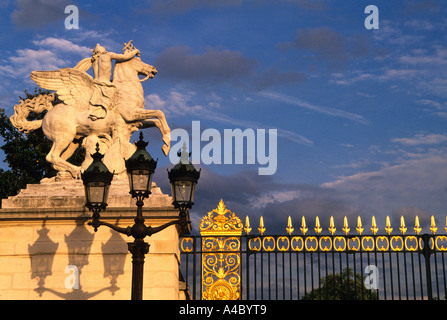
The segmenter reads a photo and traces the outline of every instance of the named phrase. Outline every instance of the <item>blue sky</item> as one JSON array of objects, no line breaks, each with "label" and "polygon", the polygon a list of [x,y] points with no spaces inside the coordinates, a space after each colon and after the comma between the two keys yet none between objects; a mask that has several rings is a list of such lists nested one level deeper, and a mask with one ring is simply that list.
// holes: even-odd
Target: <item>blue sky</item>
[{"label": "blue sky", "polygon": [[[9,116],[25,88],[34,91],[35,85],[28,75],[33,70],[51,70],[72,66],[90,55],[90,50],[99,42],[109,51],[120,52],[124,42],[131,40],[140,51],[143,61],[155,66],[159,72],[153,79],[144,83],[146,109],[155,108],[165,111],[171,129],[184,128],[190,132],[193,121],[200,121],[201,129],[214,128],[223,133],[224,129],[278,129],[277,170],[273,176],[258,176],[258,165],[203,165],[192,215],[196,222],[223,198],[228,208],[242,217],[249,215],[255,221],[262,214],[273,230],[284,233],[288,214],[298,226],[304,214],[312,225],[315,215],[319,216],[323,227],[327,227],[331,214],[341,227],[344,215],[353,225],[360,214],[368,227],[371,215],[375,215],[379,225],[384,225],[386,215],[390,216],[396,229],[401,215],[407,217],[407,225],[412,226],[416,213],[425,224],[433,214],[439,226],[444,226],[447,206],[447,100],[447,82],[446,9],[440,1],[282,0],[190,0],[83,1],[5,0],[0,5],[0,104]],[[166,170],[172,164],[162,155],[160,135],[154,130],[146,130],[152,156],[160,159],[155,179],[165,192],[169,192]],[[366,30],[364,8],[371,3],[379,8],[379,30]],[[65,7],[74,3],[79,9],[79,29],[64,29]]]}]

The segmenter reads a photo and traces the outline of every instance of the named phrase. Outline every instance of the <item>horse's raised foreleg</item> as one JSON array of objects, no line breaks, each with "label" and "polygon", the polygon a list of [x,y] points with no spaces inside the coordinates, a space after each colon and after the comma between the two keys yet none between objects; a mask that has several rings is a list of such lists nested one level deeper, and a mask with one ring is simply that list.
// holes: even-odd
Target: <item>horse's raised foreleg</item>
[{"label": "horse's raised foreleg", "polygon": [[162,138],[164,143],[163,150],[164,154],[167,155],[169,151],[170,147],[170,133],[171,131],[167,123],[165,115],[161,110],[154,110],[138,109],[131,112],[125,112],[121,113],[121,114],[126,122],[134,122],[139,121],[150,120],[154,121],[155,125],[159,129],[162,134]]},{"label": "horse's raised foreleg", "polygon": [[164,144],[166,145],[162,146],[163,153],[167,156],[169,152],[170,148],[170,129],[169,132],[164,134],[163,131],[162,122],[158,119],[152,119],[150,120],[145,120],[141,121],[141,126],[138,127],[142,128],[146,128],[157,127],[160,131],[162,133]]}]

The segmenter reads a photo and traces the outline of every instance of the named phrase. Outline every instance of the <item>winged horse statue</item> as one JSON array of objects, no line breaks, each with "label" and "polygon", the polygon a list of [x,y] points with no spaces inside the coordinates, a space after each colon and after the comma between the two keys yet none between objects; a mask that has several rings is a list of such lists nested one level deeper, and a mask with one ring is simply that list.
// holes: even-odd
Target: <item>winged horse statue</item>
[{"label": "winged horse statue", "polygon": [[[170,148],[170,130],[164,114],[161,110],[144,110],[144,94],[141,82],[153,77],[157,72],[156,68],[141,61],[139,50],[135,49],[131,41],[125,44],[122,54],[108,52],[98,44],[94,50],[91,58],[82,59],[74,68],[65,68],[54,71],[32,71],[31,77],[40,87],[54,92],[23,101],[14,106],[14,114],[10,119],[13,125],[21,131],[26,133],[42,127],[44,134],[53,142],[52,147],[46,158],[58,172],[69,172],[73,178],[79,178],[81,170],[87,168],[92,160],[90,155],[93,151],[96,143],[100,143],[101,152],[104,153],[104,162],[111,171],[118,175],[125,172],[124,160],[132,155],[136,147],[129,142],[133,132],[143,128],[156,127],[160,130],[164,144],[162,149],[166,157]],[[66,161],[81,144],[86,150],[86,159],[80,167]],[[42,120],[27,121],[30,112],[40,113],[47,111]],[[111,78],[112,60],[116,61],[113,71],[113,78]],[[94,77],[90,76],[87,71],[92,66]],[[146,76],[141,80],[140,75]]]}]

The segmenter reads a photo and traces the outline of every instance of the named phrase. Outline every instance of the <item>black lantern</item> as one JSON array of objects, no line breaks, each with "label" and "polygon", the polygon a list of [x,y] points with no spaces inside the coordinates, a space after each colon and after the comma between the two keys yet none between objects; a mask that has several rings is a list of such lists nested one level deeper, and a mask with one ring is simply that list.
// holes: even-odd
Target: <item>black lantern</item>
[{"label": "black lantern", "polygon": [[140,140],[135,143],[137,149],[133,155],[129,159],[124,162],[126,167],[129,180],[130,194],[134,197],[138,197],[147,198],[151,193],[152,177],[155,171],[158,162],[154,160],[146,150],[145,147],[149,144],[143,140],[143,134],[144,133],[140,132]]},{"label": "black lantern", "polygon": [[107,204],[108,193],[111,182],[113,178],[113,173],[111,173],[102,161],[103,155],[99,153],[99,145],[97,142],[96,148],[96,152],[92,155],[93,161],[90,165],[81,175],[85,189],[86,201],[86,207],[93,211],[98,210],[103,210],[106,208]]},{"label": "black lantern", "polygon": [[194,167],[189,161],[190,153],[186,152],[186,147],[184,144],[181,154],[179,151],[178,155],[180,156],[180,162],[171,169],[171,171],[168,171],[168,176],[171,184],[171,188],[173,200],[173,205],[177,208],[191,208],[194,203],[194,199],[195,187],[200,176],[200,171],[197,171]]}]

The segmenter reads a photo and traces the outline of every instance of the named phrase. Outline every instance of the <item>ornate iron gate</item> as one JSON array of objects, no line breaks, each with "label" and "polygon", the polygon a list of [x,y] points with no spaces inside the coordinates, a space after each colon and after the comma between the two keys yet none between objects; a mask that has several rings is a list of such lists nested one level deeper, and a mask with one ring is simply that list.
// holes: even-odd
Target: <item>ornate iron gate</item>
[{"label": "ornate iron gate", "polygon": [[181,272],[186,283],[190,299],[263,299],[385,299],[446,299],[447,293],[446,259],[447,243],[447,225],[444,227],[446,234],[439,234],[434,217],[431,218],[430,233],[423,233],[417,216],[413,230],[408,230],[402,216],[398,232],[394,232],[388,216],[384,232],[380,234],[374,216],[369,231],[365,229],[359,216],[353,234],[345,216],[342,228],[338,232],[332,216],[326,233],[323,229],[317,216],[314,229],[310,231],[303,216],[299,233],[295,233],[290,216],[284,235],[267,235],[262,216],[258,229],[258,234],[253,234],[248,217],[244,226],[239,218],[225,207],[222,200],[218,207],[203,218],[200,227],[201,236],[190,236],[181,238],[180,247],[182,257]]}]

